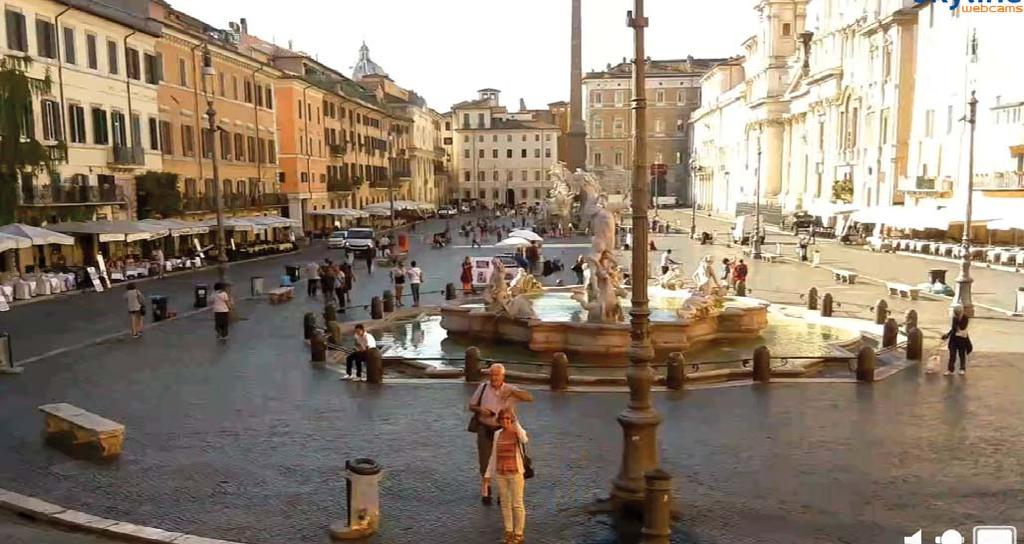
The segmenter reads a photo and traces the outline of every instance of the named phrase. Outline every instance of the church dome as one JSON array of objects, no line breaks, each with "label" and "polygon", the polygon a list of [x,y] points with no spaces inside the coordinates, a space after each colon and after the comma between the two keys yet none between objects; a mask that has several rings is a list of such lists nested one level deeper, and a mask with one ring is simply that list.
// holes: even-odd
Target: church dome
[{"label": "church dome", "polygon": [[368,75],[387,75],[383,68],[370,59],[369,53],[369,49],[364,41],[359,50],[359,59],[353,69],[353,73],[352,78],[357,81]]}]

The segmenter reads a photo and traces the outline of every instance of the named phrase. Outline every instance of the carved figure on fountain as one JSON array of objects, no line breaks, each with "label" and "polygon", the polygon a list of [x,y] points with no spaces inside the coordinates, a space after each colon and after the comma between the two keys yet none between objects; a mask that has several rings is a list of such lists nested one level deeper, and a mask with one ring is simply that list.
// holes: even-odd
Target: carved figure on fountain
[{"label": "carved figure on fountain", "polygon": [[514,286],[519,279],[521,292],[514,292],[512,287],[505,281],[505,268],[499,259],[492,259],[492,273],[489,284],[484,293],[487,311],[514,318],[535,318],[536,314],[533,308],[532,302],[525,293],[536,284],[539,288],[537,280],[530,275],[526,275],[527,279],[521,279],[525,273],[522,269],[513,282]]}]

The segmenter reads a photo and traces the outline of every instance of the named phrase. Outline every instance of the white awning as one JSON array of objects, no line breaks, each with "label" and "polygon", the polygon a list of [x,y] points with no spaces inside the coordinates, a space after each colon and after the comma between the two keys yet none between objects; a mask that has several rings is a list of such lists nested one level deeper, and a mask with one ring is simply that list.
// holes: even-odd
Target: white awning
[{"label": "white awning", "polygon": [[120,241],[129,242],[141,240],[151,240],[160,238],[169,234],[168,229],[135,221],[91,221],[89,222],[70,222],[58,223],[45,227],[49,230],[69,234],[76,234],[97,235],[100,242]]},{"label": "white awning", "polygon": [[145,219],[138,222],[168,229],[172,236],[201,234],[209,232],[209,227],[205,226],[198,222],[187,221],[174,219]]},{"label": "white awning", "polygon": [[806,207],[806,211],[810,214],[818,217],[827,218],[836,215],[851,213],[857,211],[860,207],[847,203],[837,203],[820,201],[813,203]]},{"label": "white awning", "polygon": [[335,208],[333,209],[328,209],[309,212],[309,215],[326,216],[345,218],[361,218],[368,217],[369,213],[365,211],[348,208]]},{"label": "white awning", "polygon": [[30,241],[30,245],[45,245],[49,244],[74,245],[74,241],[73,237],[46,229],[18,223],[0,226],[0,233],[27,239]]},{"label": "white awning", "polygon": [[[420,203],[407,200],[394,200],[394,208],[396,211],[407,210],[413,210],[420,209]],[[375,203],[363,207],[364,211],[369,211],[372,209],[384,209],[390,212],[391,206],[391,201],[384,201],[386,202]]]},{"label": "white awning", "polygon": [[31,239],[0,232],[0,252],[6,251],[12,249],[17,249],[31,247],[33,244]]},{"label": "white awning", "polygon": [[1020,230],[1024,230],[1024,216],[1019,215],[1017,216],[991,221],[986,225],[989,230],[1001,231],[1018,229]]}]

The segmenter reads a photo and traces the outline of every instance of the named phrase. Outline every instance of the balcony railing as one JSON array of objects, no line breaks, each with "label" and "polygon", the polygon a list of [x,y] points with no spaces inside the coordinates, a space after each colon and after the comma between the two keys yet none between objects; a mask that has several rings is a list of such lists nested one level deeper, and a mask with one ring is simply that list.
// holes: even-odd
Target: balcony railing
[{"label": "balcony railing", "polygon": [[117,165],[144,165],[144,149],[140,146],[113,146],[111,149],[110,163]]},{"label": "balcony railing", "polygon": [[[270,207],[280,207],[287,206],[287,195],[280,193],[265,193],[257,195],[247,195],[232,193],[223,196],[224,208],[230,210]],[[186,212],[193,212],[214,211],[216,207],[216,201],[212,195],[182,196],[182,210]]]},{"label": "balcony railing", "polygon": [[66,161],[67,157],[67,148],[62,144],[58,144],[56,145],[46,146],[46,150],[50,160],[58,162]]},{"label": "balcony railing", "polygon": [[328,148],[329,152],[332,157],[340,157],[345,155],[346,151],[346,144],[328,144]]},{"label": "balcony railing", "polygon": [[989,176],[975,179],[974,185],[974,189],[991,190],[997,189],[1012,190],[1024,189],[1024,172],[1019,172],[1008,171],[1004,172],[996,172]]},{"label": "balcony railing", "polygon": [[327,185],[327,191],[332,192],[353,191],[353,185],[351,181],[345,180],[328,180]]},{"label": "balcony railing", "polygon": [[64,185],[58,184],[45,184],[43,185],[22,185],[20,193],[20,205],[29,206],[88,204],[106,204],[127,202],[122,188],[113,185],[95,186]]}]

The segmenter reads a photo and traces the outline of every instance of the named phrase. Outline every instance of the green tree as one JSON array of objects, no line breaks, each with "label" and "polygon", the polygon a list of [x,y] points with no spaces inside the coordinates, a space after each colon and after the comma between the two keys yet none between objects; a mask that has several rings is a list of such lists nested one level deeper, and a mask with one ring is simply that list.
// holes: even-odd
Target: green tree
[{"label": "green tree", "polygon": [[836,202],[847,203],[852,203],[854,189],[852,181],[847,179],[842,180],[837,180],[833,183],[832,190],[832,200]]},{"label": "green tree", "polygon": [[18,200],[19,175],[26,172],[38,174],[44,171],[55,173],[56,169],[51,150],[35,139],[33,116],[33,96],[49,94],[52,82],[48,68],[41,80],[27,75],[33,63],[26,57],[4,56],[0,61],[0,224],[7,224],[14,221]]},{"label": "green tree", "polygon": [[164,218],[181,214],[182,208],[182,198],[178,188],[178,173],[148,171],[143,174],[135,177],[138,214],[140,219],[153,218]]}]

